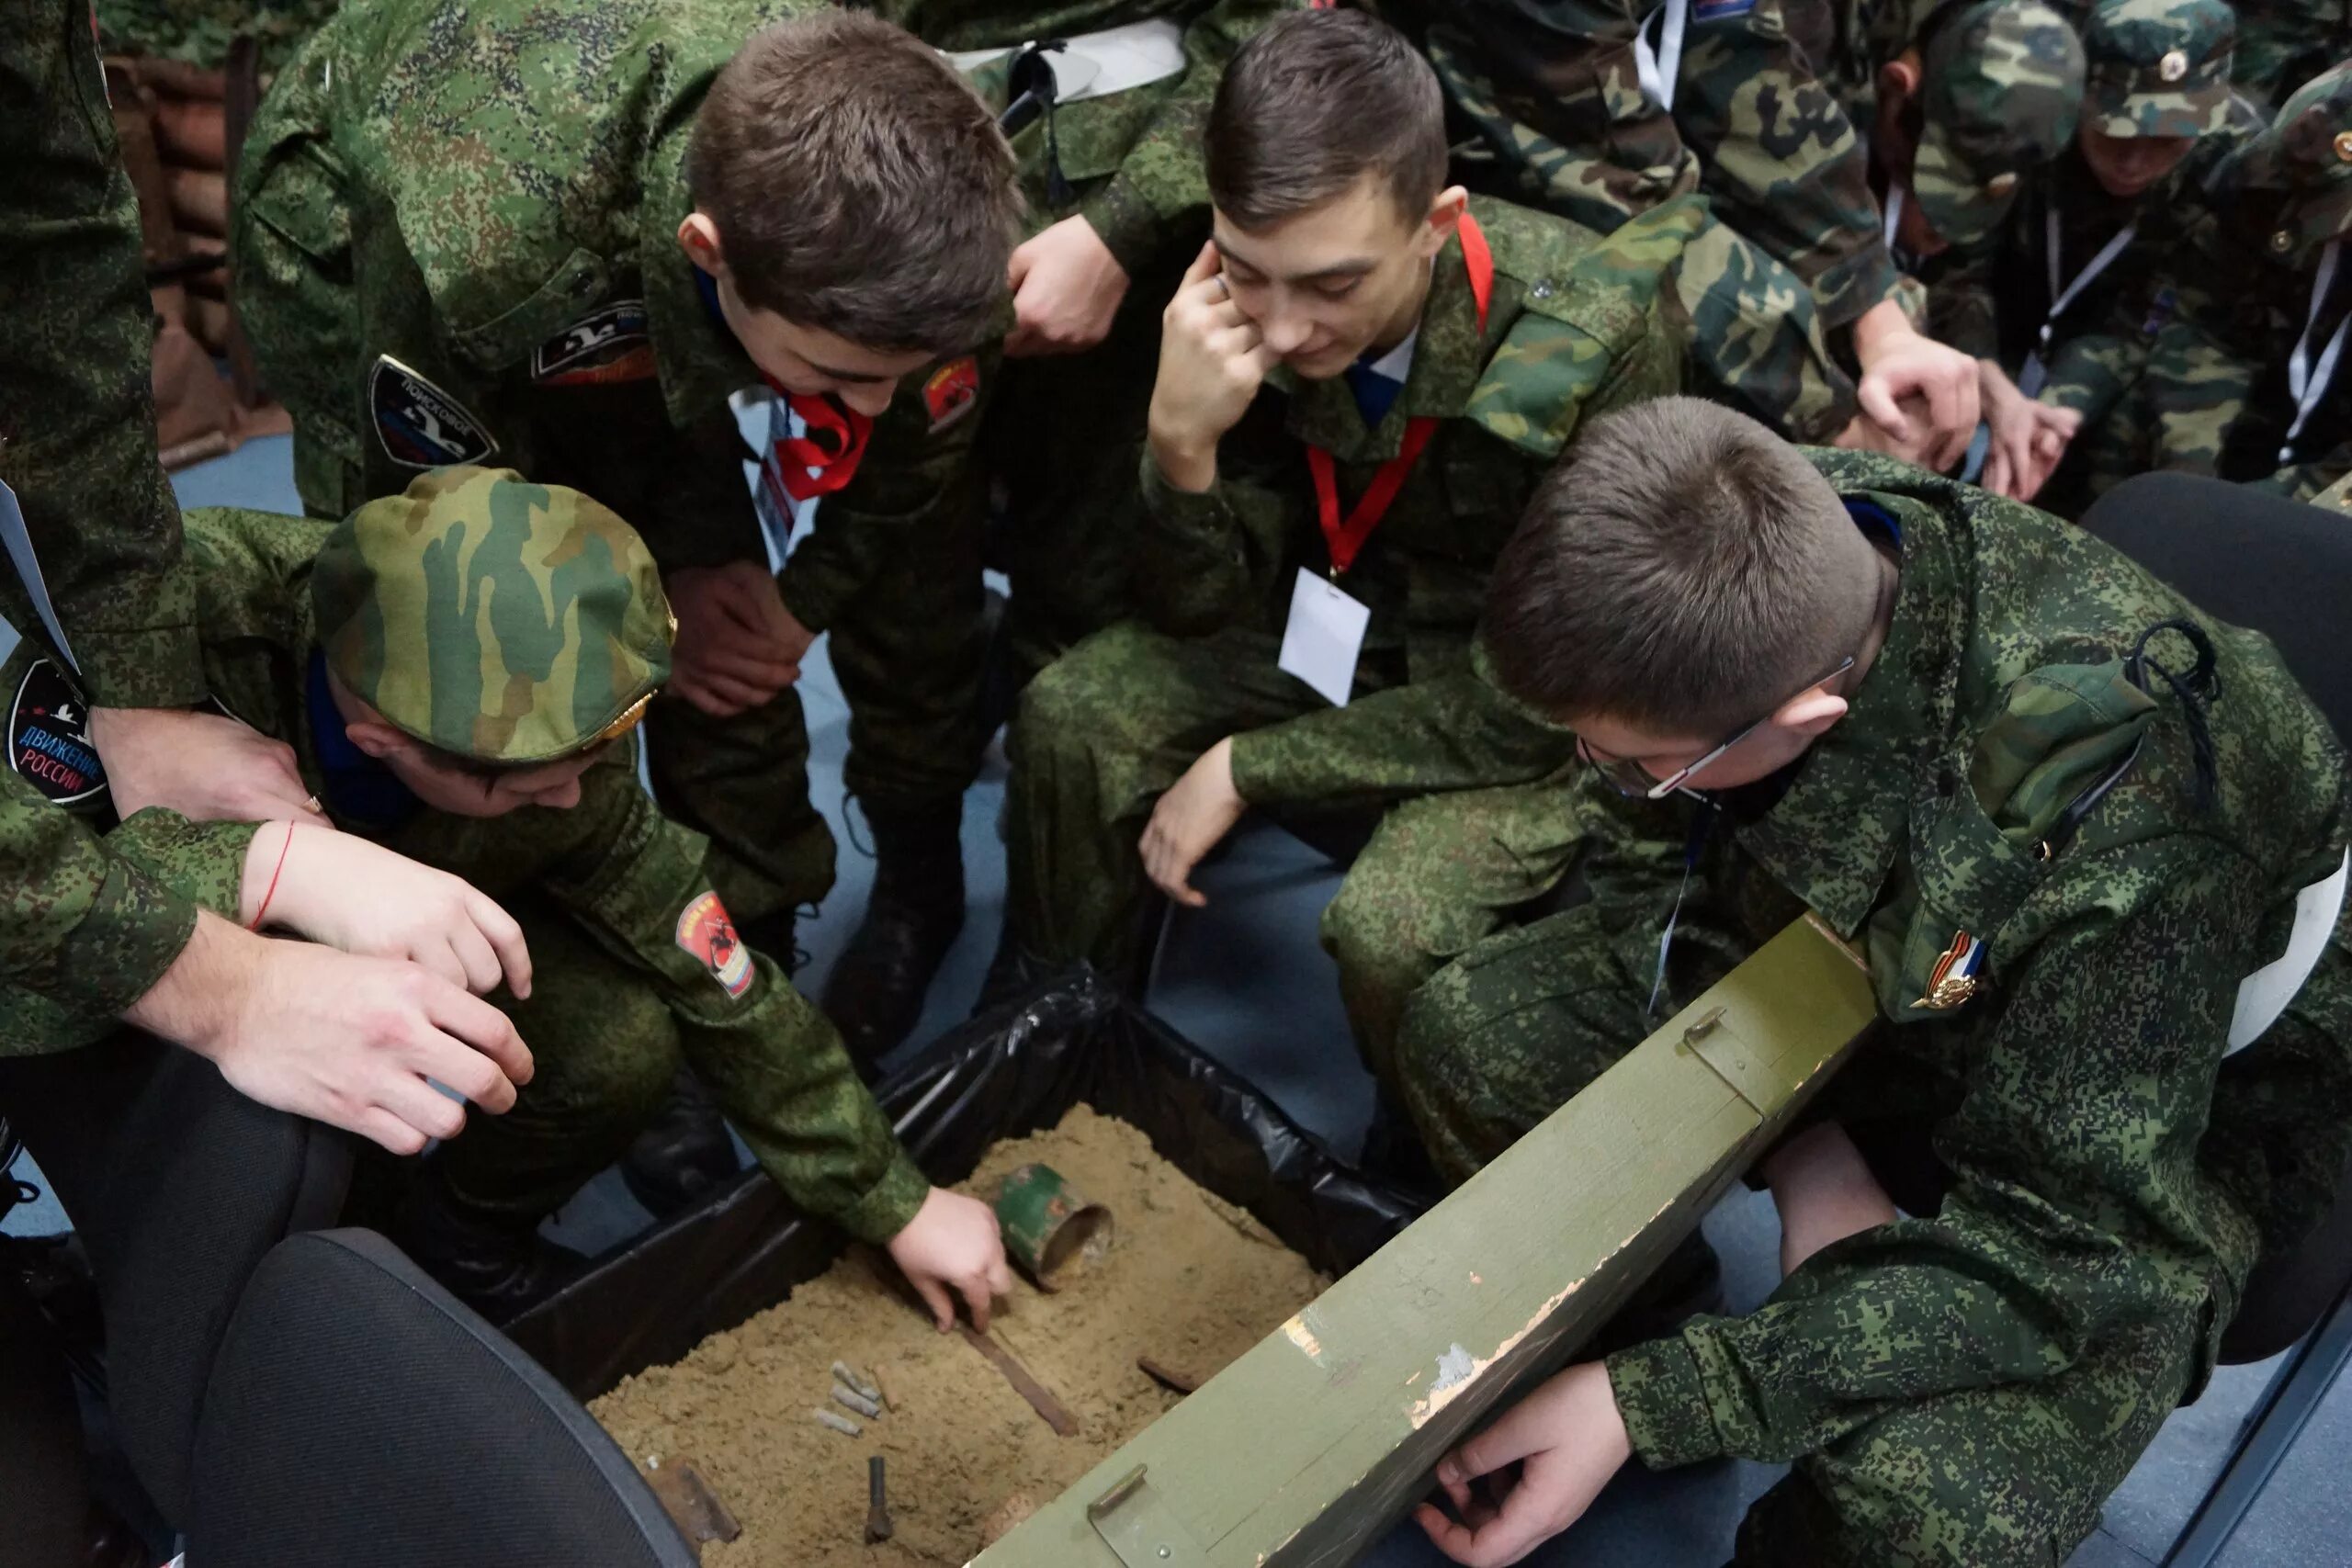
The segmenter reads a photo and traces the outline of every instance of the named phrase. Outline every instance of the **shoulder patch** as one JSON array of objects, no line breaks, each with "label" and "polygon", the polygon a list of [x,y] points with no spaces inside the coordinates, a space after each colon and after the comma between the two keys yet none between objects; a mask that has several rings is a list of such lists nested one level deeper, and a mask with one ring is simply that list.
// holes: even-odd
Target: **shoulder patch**
[{"label": "shoulder patch", "polygon": [[388,355],[379,356],[370,373],[368,390],[370,415],[384,451],[394,463],[419,469],[481,461],[497,451],[497,444],[480,421],[453,397]]},{"label": "shoulder patch", "polygon": [[960,422],[977,407],[980,387],[980,377],[976,356],[967,355],[940,367],[923,383],[923,400],[930,418],[929,433],[935,434]]},{"label": "shoulder patch", "polygon": [[656,372],[645,303],[640,299],[622,299],[605,305],[574,321],[533,349],[530,373],[537,385],[560,387],[605,384],[650,378]]},{"label": "shoulder patch", "polygon": [[710,975],[732,998],[741,998],[750,987],[755,970],[749,949],[742,944],[716,891],[705,891],[687,904],[678,918],[675,932],[676,945],[703,964]]},{"label": "shoulder patch", "polygon": [[6,735],[10,767],[54,805],[72,806],[92,800],[107,792],[107,783],[101,762],[85,732],[87,710],[79,694],[52,660],[42,657],[29,665],[15,694]]}]

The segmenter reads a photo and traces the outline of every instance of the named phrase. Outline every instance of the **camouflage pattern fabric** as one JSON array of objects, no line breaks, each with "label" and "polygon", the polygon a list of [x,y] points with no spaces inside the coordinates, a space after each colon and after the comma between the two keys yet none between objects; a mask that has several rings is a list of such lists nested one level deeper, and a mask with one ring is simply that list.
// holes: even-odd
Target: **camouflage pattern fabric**
[{"label": "camouflage pattern fabric", "polygon": [[[1081,644],[1029,687],[1008,740],[1008,923],[1028,953],[1055,963],[1085,957],[1114,975],[1129,960],[1147,886],[1134,844],[1155,799],[1212,743],[1232,735],[1235,786],[1255,807],[1298,811],[1383,808],[1416,796],[1540,783],[1567,761],[1568,739],[1499,701],[1469,672],[1469,649],[1491,564],[1545,468],[1585,416],[1672,389],[1681,355],[1664,310],[1662,274],[1702,216],[1696,203],[1674,203],[1599,242],[1558,220],[1474,197],[1497,267],[1488,321],[1482,333],[1457,242],[1439,254],[1408,382],[1384,421],[1368,430],[1343,379],[1270,385],[1219,447],[1219,483],[1203,495],[1170,491],[1145,457],[1137,547],[1148,626],[1118,626]],[[1442,422],[1344,582],[1372,611],[1356,699],[1337,709],[1274,666],[1295,571],[1328,564],[1303,446],[1332,451],[1341,495],[1355,496],[1399,449],[1408,421],[1423,415]],[[1425,949],[1431,921],[1396,910],[1402,947]],[[1539,894],[1557,871],[1531,854],[1523,897]],[[1510,874],[1489,866],[1441,885],[1472,889]]]},{"label": "camouflage pattern fabric", "polygon": [[2288,441],[2296,412],[2288,367],[2298,343],[2310,336],[2313,361],[2352,305],[2352,269],[2341,269],[2312,325],[2313,297],[2327,247],[2352,232],[2352,62],[2313,79],[2290,99],[2268,128],[2235,145],[2208,177],[2172,263],[2179,310],[2151,347],[2146,378],[2157,465],[2256,484],[2286,496],[2308,498],[2352,468],[2352,400],[2342,396],[2342,380],[2318,400],[2299,435]]},{"label": "camouflage pattern fabric", "polygon": [[2082,38],[2086,69],[2083,123],[2109,137],[2197,137],[2221,128],[2228,112],[2237,28],[2236,16],[2225,0],[2106,0],[2093,7]]},{"label": "camouflage pattern fabric", "polygon": [[[148,376],[149,314],[134,196],[119,164],[85,6],[75,0],[13,5],[0,12],[0,319],[10,324],[9,350],[0,355],[0,478],[14,491],[91,695],[119,706],[172,706],[200,700],[206,690],[197,660],[194,595],[182,561],[179,514],[156,458]],[[107,851],[81,823],[19,778],[13,755],[0,780],[0,1055],[49,1051],[88,1043],[157,981],[186,945],[197,917],[194,907]],[[20,629],[39,626],[13,570],[0,569],[0,613]]]},{"label": "camouflage pattern fabric", "polygon": [[1911,173],[1910,188],[1937,233],[1958,247],[1972,244],[1992,232],[2005,217],[2023,174],[2054,158],[2073,141],[2082,98],[2085,67],[2082,43],[2066,17],[2034,0],[1985,0],[1937,28],[1924,52],[1920,95],[1923,126]]},{"label": "camouflage pattern fabric", "polygon": [[[478,1117],[449,1148],[461,1201],[518,1219],[543,1217],[610,1156],[611,1141],[639,1125],[646,1087],[683,1055],[792,1202],[868,1240],[885,1240],[914,1215],[929,1187],[863,1086],[832,1029],[765,956],[743,948],[705,872],[705,840],[664,818],[636,783],[633,747],[617,747],[582,775],[581,803],[568,809],[527,807],[488,820],[418,809],[394,827],[355,818],[322,767],[305,672],[322,649],[313,617],[312,566],[332,531],[326,524],[246,511],[209,508],[188,514],[188,537],[204,631],[203,667],[220,701],[238,717],[294,748],[300,770],[340,829],[367,832],[395,852],[460,876],[531,919],[532,949],[556,960],[538,967],[530,1002],[492,996],[515,1017],[539,1066],[512,1118]],[[159,878],[200,897],[232,893],[229,844],[194,835],[160,841],[152,834],[137,852]],[[622,548],[598,574],[593,550],[582,558],[580,598],[611,604],[625,582],[635,603],[618,619],[639,626],[659,613],[659,594]],[[384,547],[370,558],[378,591],[395,573],[413,581],[439,569],[436,541],[421,534],[404,564]],[[493,655],[475,671],[469,705],[537,681],[526,662],[509,667]],[[560,688],[580,673],[558,667],[548,679]],[[579,513],[594,503],[571,496],[559,503]]]},{"label": "camouflage pattern fabric", "polygon": [[619,516],[578,491],[527,483],[512,471],[455,467],[422,474],[401,495],[368,502],[328,533],[310,576],[313,615],[331,672],[394,727],[446,752],[490,763],[526,764],[556,760],[606,739],[667,680],[674,624],[650,552]]},{"label": "camouflage pattern fabric", "polygon": [[[1674,898],[1696,803],[1628,804],[1595,779],[1583,795],[1593,902],[1484,943],[1416,994],[1398,1043],[1407,1103],[1442,1166],[1459,1175],[1490,1157],[1794,915],[1808,909],[1865,953],[1886,1026],[1827,1089],[1816,1113],[1847,1123],[1926,1124],[1951,1185],[1939,1208],[1825,1248],[1746,1318],[1703,1318],[1609,1360],[1635,1451],[1655,1467],[1725,1454],[1797,1465],[1742,1534],[1742,1562],[2062,1561],[2172,1404],[2199,1391],[2254,1260],[2294,1243],[2324,1211],[2352,1145],[2352,928],[2346,919],[2288,1010],[2243,1052],[2223,1055],[2241,979],[2285,950],[2299,890],[2334,873],[2352,840],[2343,750],[2263,637],[2214,622],[2105,545],[2041,513],[1874,457],[1810,454],[1840,494],[1882,506],[1901,528],[1902,579],[1890,635],[1845,716],[1786,778],[1727,794],[1702,845],[1656,1013],[1645,1012],[1659,934]],[[2125,676],[2122,659],[2145,632],[2172,618],[2200,626],[2218,654],[2218,684],[2199,687],[2216,764],[2204,806],[2185,699],[2151,675],[2152,695]],[[1975,992],[1930,1006],[1929,976],[1962,931],[1983,945]],[[2188,678],[2197,649],[2176,631],[2151,643],[2153,658]],[[2066,841],[2052,824],[2132,757]]]},{"label": "camouflage pattern fabric", "polygon": [[2266,109],[2272,108],[2332,65],[2352,58],[2352,15],[2339,0],[2245,0],[2237,6],[2239,39],[2234,81],[2239,89],[2256,96]]},{"label": "camouflage pattern fabric", "polygon": [[334,13],[338,0],[100,0],[96,6],[101,46],[107,53],[168,59],[216,69],[225,63],[232,40],[242,33],[254,37],[265,73],[278,70],[299,44]]},{"label": "camouflage pattern fabric", "polygon": [[2312,499],[2314,504],[2346,513],[2352,513],[2352,473],[2348,473]]},{"label": "camouflage pattern fabric", "polygon": [[[664,572],[763,556],[728,395],[758,380],[756,368],[708,311],[673,231],[689,208],[682,164],[700,95],[752,30],[814,7],[809,0],[503,0],[461,7],[443,0],[396,0],[344,9],[307,42],[265,98],[238,171],[231,246],[243,321],[270,383],[295,417],[297,484],[311,514],[336,519],[441,463],[490,460],[593,495],[640,529]],[[657,705],[648,739],[665,810],[714,838],[713,873],[745,919],[821,897],[832,882],[833,841],[806,789],[807,730],[797,694],[788,689],[764,707],[722,723],[675,699]]]},{"label": "camouflage pattern fabric", "polygon": [[[1207,231],[1208,199],[1199,142],[1224,65],[1242,41],[1296,0],[887,0],[876,11],[944,51],[995,49],[1162,19],[1182,27],[1187,67],[1176,77],[1057,108],[1050,132],[1042,117],[1013,138],[1035,229],[1081,215],[1129,275],[1130,288],[1106,342],[1083,355],[1008,361],[994,339],[927,367],[876,424],[856,479],[822,506],[781,577],[787,604],[806,626],[832,628],[832,657],[853,715],[847,788],[884,810],[913,811],[959,795],[977,773],[986,739],[977,711],[986,653],[980,570],[991,483],[1003,485],[1003,561],[1012,581],[1012,640],[1023,676],[1127,610],[1128,536],[1102,520],[1133,471],[1128,457],[1142,428],[1158,344],[1159,308]],[[993,109],[1005,107],[1002,65],[980,71],[974,83]],[[1057,163],[1069,192],[1057,203],[1049,165]],[[933,558],[918,581],[908,558]]]}]

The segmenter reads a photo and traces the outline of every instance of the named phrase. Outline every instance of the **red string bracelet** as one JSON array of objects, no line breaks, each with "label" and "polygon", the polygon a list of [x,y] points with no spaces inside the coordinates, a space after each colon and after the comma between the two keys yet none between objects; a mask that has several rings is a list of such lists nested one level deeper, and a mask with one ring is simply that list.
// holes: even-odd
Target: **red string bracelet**
[{"label": "red string bracelet", "polygon": [[247,929],[256,932],[262,928],[268,908],[273,898],[289,851],[296,824],[289,821],[287,825],[287,832],[271,878],[259,909]]}]

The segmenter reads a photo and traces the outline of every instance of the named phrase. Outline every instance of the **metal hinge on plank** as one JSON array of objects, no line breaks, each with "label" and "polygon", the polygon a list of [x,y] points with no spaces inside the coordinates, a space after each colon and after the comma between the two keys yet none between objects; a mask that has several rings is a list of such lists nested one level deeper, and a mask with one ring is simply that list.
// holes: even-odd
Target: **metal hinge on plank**
[{"label": "metal hinge on plank", "polygon": [[1150,1488],[1145,1465],[1138,1465],[1086,1506],[1087,1519],[1125,1568],[1206,1568],[1207,1556],[1175,1517],[1174,1511]]}]

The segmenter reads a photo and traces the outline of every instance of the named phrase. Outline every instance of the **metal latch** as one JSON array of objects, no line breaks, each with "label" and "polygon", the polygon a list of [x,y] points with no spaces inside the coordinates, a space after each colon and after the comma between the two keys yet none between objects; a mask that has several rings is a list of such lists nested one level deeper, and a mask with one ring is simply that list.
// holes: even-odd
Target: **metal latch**
[{"label": "metal latch", "polygon": [[1206,1568],[1208,1558],[1177,1519],[1173,1509],[1149,1487],[1146,1466],[1139,1464],[1086,1506],[1088,1521],[1126,1568]]}]

